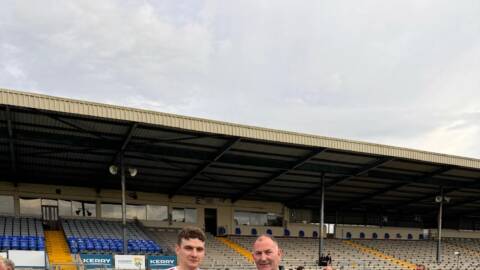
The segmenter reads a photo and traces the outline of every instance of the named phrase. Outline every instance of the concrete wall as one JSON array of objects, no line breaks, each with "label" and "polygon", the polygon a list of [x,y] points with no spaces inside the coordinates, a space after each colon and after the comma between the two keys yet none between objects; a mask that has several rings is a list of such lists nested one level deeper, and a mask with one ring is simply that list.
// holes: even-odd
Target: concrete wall
[{"label": "concrete wall", "polygon": [[[442,232],[442,238],[454,237],[457,238],[480,238],[480,231],[469,231],[459,230],[443,229]],[[437,229],[433,229],[429,231],[432,237],[433,238],[437,238]]]},{"label": "concrete wall", "polygon": [[[423,234],[423,229],[415,228],[393,227],[366,226],[337,225],[335,232],[335,238],[347,239],[347,233],[351,233],[353,239],[360,239],[360,233],[365,233],[365,239],[373,239],[373,233],[377,233],[378,237],[377,239],[385,239],[385,233],[388,233],[390,235],[390,239],[408,239],[408,234],[412,234],[414,240],[418,240],[421,234]],[[401,234],[401,238],[396,237],[397,233]]]}]

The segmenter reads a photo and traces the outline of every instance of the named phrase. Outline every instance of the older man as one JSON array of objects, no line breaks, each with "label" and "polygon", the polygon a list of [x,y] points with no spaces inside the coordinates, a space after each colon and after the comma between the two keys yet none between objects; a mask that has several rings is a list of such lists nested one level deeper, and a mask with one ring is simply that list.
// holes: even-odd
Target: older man
[{"label": "older man", "polygon": [[281,259],[283,254],[276,241],[272,236],[268,235],[260,235],[254,243],[253,248],[253,258],[255,262],[256,266],[258,270],[279,270],[280,264]]}]

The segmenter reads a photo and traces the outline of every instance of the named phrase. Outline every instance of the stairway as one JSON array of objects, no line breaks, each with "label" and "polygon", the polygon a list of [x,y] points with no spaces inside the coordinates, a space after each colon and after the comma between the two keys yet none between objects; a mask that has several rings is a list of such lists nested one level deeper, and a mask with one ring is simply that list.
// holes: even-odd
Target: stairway
[{"label": "stairway", "polygon": [[344,243],[364,253],[373,255],[374,256],[380,259],[387,261],[392,264],[395,265],[399,266],[404,269],[412,270],[416,270],[416,265],[407,261],[396,258],[392,256],[386,254],[378,250],[369,247],[349,240],[345,240]]},{"label": "stairway", "polygon": [[50,265],[60,265],[60,269],[65,270],[72,270],[76,269],[73,262],[68,245],[64,236],[63,232],[59,230],[48,230],[44,232],[45,236],[45,243]]},{"label": "stairway", "polygon": [[234,250],[239,254],[245,257],[249,262],[253,263],[253,259],[252,255],[249,251],[237,244],[227,238],[223,237],[216,237],[218,240],[222,242],[229,247]]}]

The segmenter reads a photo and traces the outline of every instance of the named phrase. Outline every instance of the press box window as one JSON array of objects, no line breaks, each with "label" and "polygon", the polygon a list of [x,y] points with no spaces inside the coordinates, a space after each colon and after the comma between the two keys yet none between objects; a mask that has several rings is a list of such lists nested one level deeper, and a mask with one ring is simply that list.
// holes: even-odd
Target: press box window
[{"label": "press box window", "polygon": [[0,214],[8,214],[10,215],[14,214],[14,200],[13,196],[1,195],[0,196]]},{"label": "press box window", "polygon": [[194,223],[198,222],[197,221],[197,216],[196,209],[192,208],[173,208],[172,213],[172,221],[175,222]]}]

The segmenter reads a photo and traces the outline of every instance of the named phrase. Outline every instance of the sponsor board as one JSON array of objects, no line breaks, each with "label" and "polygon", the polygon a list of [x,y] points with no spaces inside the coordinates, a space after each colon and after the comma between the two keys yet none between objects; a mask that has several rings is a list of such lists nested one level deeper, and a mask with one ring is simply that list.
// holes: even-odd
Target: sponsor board
[{"label": "sponsor board", "polygon": [[113,268],[113,256],[111,255],[91,254],[80,254],[81,259],[86,269],[105,268]]},{"label": "sponsor board", "polygon": [[115,255],[115,268],[118,269],[145,269],[145,256],[141,255]]},{"label": "sponsor board", "polygon": [[44,268],[45,266],[45,252],[43,251],[36,251],[16,250],[9,250],[8,253],[8,258],[14,262],[15,266],[19,267],[19,268],[23,267],[28,268]]},{"label": "sponsor board", "polygon": [[176,266],[176,256],[148,256],[147,259],[147,264],[150,270],[151,269],[167,269]]}]

